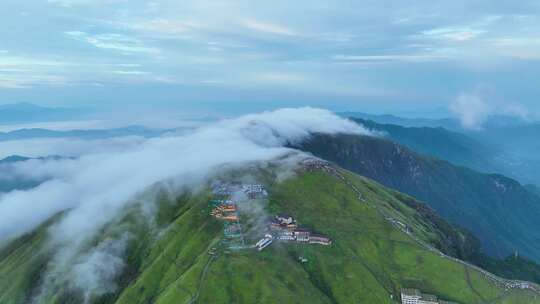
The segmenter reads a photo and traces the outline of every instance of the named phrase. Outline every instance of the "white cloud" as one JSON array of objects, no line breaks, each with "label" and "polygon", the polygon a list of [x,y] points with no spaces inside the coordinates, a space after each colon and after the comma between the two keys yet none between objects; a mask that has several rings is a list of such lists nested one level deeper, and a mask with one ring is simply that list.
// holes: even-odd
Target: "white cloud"
[{"label": "white cloud", "polygon": [[80,165],[76,160],[70,159],[29,159],[31,160],[0,164],[0,181],[34,181],[41,182],[56,178],[62,178],[73,175],[76,171],[80,169]]},{"label": "white cloud", "polygon": [[[472,7],[463,3],[422,3],[413,7],[390,1],[384,5],[362,4],[338,1],[330,4],[317,1],[305,5],[284,1],[251,4],[247,1],[163,1],[51,0],[55,5],[44,5],[50,9],[42,14],[31,11],[36,24],[45,24],[28,33],[28,46],[9,45],[10,54],[29,49],[28,59],[39,58],[40,52],[64,56],[79,65],[68,70],[61,66],[50,66],[46,74],[40,71],[35,75],[51,75],[60,77],[51,80],[35,79],[36,85],[62,85],[62,81],[73,85],[99,83],[104,85],[103,93],[114,84],[131,85],[137,90],[144,90],[140,83],[157,83],[184,84],[188,88],[179,93],[180,97],[198,95],[200,82],[213,81],[215,90],[230,90],[245,85],[236,79],[245,79],[272,69],[287,70],[316,79],[339,82],[345,91],[355,90],[357,85],[374,86],[387,90],[399,87],[409,100],[439,89],[432,86],[427,90],[395,81],[404,70],[402,64],[431,64],[434,70],[420,69],[414,77],[429,78],[431,72],[442,73],[448,78],[457,78],[455,69],[447,69],[449,65],[483,72],[494,67],[520,68],[518,60],[540,60],[540,45],[537,41],[539,29],[537,13],[526,9],[530,0],[511,6],[478,4]],[[143,67],[135,71],[148,71],[152,76],[133,77],[135,72],[122,74],[123,68],[104,69],[103,65],[125,54],[146,56],[134,56]],[[25,80],[26,75],[1,75],[3,88],[25,88],[30,86]],[[312,87],[312,81],[298,84],[297,92],[308,92]],[[368,70],[364,67],[373,63],[386,66],[389,70]],[[50,34],[55,43],[45,47],[40,38]],[[6,28],[23,28],[16,20],[8,22]],[[337,98],[345,94],[328,89],[325,93]],[[79,29],[69,32],[63,39],[57,35],[68,29]],[[59,9],[56,5],[72,6],[69,10]],[[499,73],[496,78],[510,77],[508,73]],[[244,99],[255,99],[259,97],[254,94]],[[459,81],[466,82],[469,77],[462,77]],[[63,19],[68,11],[71,18]],[[65,20],[61,24],[53,20]]]},{"label": "white cloud", "polygon": [[129,234],[124,234],[118,239],[107,239],[103,241],[89,252],[83,255],[76,260],[69,276],[73,280],[69,280],[68,284],[72,285],[76,289],[83,290],[84,298],[85,303],[89,303],[95,297],[103,295],[115,291],[117,287],[115,283],[115,279],[125,266],[123,258],[128,244]]},{"label": "white cloud", "polygon": [[483,124],[488,118],[492,113],[492,109],[483,99],[478,93],[461,93],[457,98],[450,106],[450,110],[456,114],[460,120],[461,124],[464,128],[476,130],[481,129]]},{"label": "white cloud", "polygon": [[98,6],[111,4],[118,3],[126,2],[129,0],[47,0],[48,3],[59,5],[63,7],[71,7],[79,5],[89,5]]},{"label": "white cloud", "polygon": [[163,18],[151,20],[148,21],[136,22],[132,24],[125,24],[126,27],[136,30],[148,32],[153,32],[163,34],[175,34],[177,38],[177,34],[185,34],[194,31],[203,29],[207,29],[207,25],[199,22],[184,20],[186,21],[164,19]]},{"label": "white cloud", "polygon": [[[287,141],[296,141],[306,137],[312,132],[335,133],[339,132],[368,133],[365,129],[351,122],[342,119],[324,110],[306,109],[286,109],[254,115],[248,115],[237,119],[224,121],[197,130],[188,134],[147,140],[128,149],[124,146],[120,149],[111,149],[109,141],[102,149],[110,151],[80,157],[77,161],[80,170],[60,170],[58,178],[45,183],[35,189],[10,193],[3,196],[0,200],[0,214],[6,217],[0,223],[0,239],[11,237],[27,231],[57,212],[70,208],[74,208],[59,226],[74,225],[78,229],[58,229],[59,233],[68,238],[84,231],[91,232],[98,225],[109,220],[136,194],[158,181],[177,176],[187,177],[186,182],[200,179],[214,166],[225,163],[241,163],[246,161],[267,160],[288,152],[283,146]],[[50,153],[67,151],[56,143],[48,142]],[[29,202],[38,202],[30,210],[25,207]],[[100,213],[101,220],[94,220],[95,212]],[[108,215],[103,217],[102,208],[109,210]]]},{"label": "white cloud", "polygon": [[42,278],[41,285],[39,293],[35,294],[31,303],[42,303],[54,296],[54,292],[58,285],[68,286],[72,290],[81,292],[83,303],[85,304],[94,302],[96,298],[115,291],[117,287],[116,282],[117,277],[121,273],[125,266],[124,258],[128,244],[131,237],[128,232],[124,232],[119,236],[115,238],[109,237],[101,241],[95,246],[85,250],[87,252],[72,252],[59,250],[47,267]]},{"label": "white cloud", "polygon": [[67,85],[68,82],[64,76],[56,75],[43,75],[26,73],[23,75],[8,75],[0,73],[0,88],[9,89],[21,89],[33,86],[40,85],[44,85],[54,87],[63,86]]},{"label": "white cloud", "polygon": [[447,26],[437,26],[422,31],[418,34],[410,35],[408,39],[419,42],[422,48],[429,48],[437,52],[441,52],[445,49],[455,49],[447,57],[472,67],[491,67],[499,63],[510,63],[514,60],[540,60],[540,40],[537,34],[539,28],[537,23],[528,17],[522,18],[518,15],[507,14],[509,15],[487,15],[479,17],[474,20]]},{"label": "white cloud", "polygon": [[97,48],[130,53],[149,53],[153,54],[161,52],[158,48],[144,46],[140,40],[121,34],[112,33],[98,34],[94,35],[79,31],[69,31],[64,33],[77,40],[89,43],[90,44]]},{"label": "white cloud", "polygon": [[100,153],[112,151],[123,151],[134,147],[145,141],[144,138],[136,136],[128,136],[126,137],[120,137],[105,139],[85,140],[73,138],[51,138],[29,139],[22,140],[0,141],[0,159],[4,158],[11,155],[21,155],[29,157],[38,157],[54,155],[59,155],[69,157],[75,157],[92,153]]},{"label": "white cloud", "polygon": [[60,71],[70,68],[77,67],[79,64],[67,61],[52,59],[28,56],[4,55],[0,52],[0,88],[16,89],[39,85],[52,86],[63,86],[67,85],[68,81],[64,75],[62,75]]},{"label": "white cloud", "polygon": [[442,28],[437,28],[421,32],[423,36],[435,39],[450,41],[461,42],[471,40],[487,32],[484,30],[480,30],[467,28],[451,27],[440,27]]},{"label": "white cloud", "polygon": [[115,74],[126,75],[146,75],[150,73],[146,71],[132,70],[116,70],[111,72]]},{"label": "white cloud", "polygon": [[278,72],[266,72],[268,73],[263,73],[258,76],[259,80],[266,81],[282,83],[288,83],[292,84],[307,80],[305,79],[307,78],[303,75],[298,74],[294,73]]},{"label": "white cloud", "polygon": [[481,130],[486,122],[488,122],[492,116],[503,116],[510,117],[527,122],[535,121],[538,117],[529,109],[520,103],[497,100],[493,96],[488,103],[486,100],[485,94],[482,94],[482,89],[488,89],[479,87],[476,91],[467,93],[461,93],[450,106],[450,110],[459,118],[462,127],[473,130]]},{"label": "white cloud", "polygon": [[526,121],[530,121],[534,120],[534,115],[525,107],[523,105],[514,103],[509,105],[505,106],[503,110],[502,109],[503,114],[520,118]]},{"label": "white cloud", "polygon": [[296,36],[299,34],[289,28],[282,25],[264,22],[253,19],[247,19],[242,22],[242,25],[251,30],[269,34],[281,35],[286,36]]},{"label": "white cloud", "polygon": [[381,55],[335,55],[331,56],[332,60],[340,62],[347,62],[354,63],[352,62],[363,63],[379,63],[400,61],[403,62],[429,62],[439,60],[445,58],[443,55],[437,54],[433,54],[427,53],[423,54],[403,54]]},{"label": "white cloud", "polygon": [[491,52],[500,56],[508,57],[517,59],[536,60],[540,60],[540,38],[536,36],[526,37],[515,36],[511,37],[504,37],[492,38],[487,41],[491,47]]}]

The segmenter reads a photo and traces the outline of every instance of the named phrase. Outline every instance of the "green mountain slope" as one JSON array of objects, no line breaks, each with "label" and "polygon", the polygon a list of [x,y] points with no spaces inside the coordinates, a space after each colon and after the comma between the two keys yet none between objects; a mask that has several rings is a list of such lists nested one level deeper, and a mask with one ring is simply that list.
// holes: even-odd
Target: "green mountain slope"
[{"label": "green mountain slope", "polygon": [[[285,211],[296,217],[301,225],[330,236],[334,240],[331,246],[274,243],[262,252],[250,249],[233,251],[219,245],[222,238],[222,222],[210,216],[208,202],[212,195],[205,191],[180,195],[172,199],[164,194],[158,197],[158,210],[155,221],[151,224],[139,214],[141,209],[134,207],[123,217],[102,231],[93,244],[130,232],[125,269],[114,279],[118,288],[108,293],[85,298],[83,293],[60,276],[48,285],[43,285],[51,257],[56,249],[48,246],[46,229],[55,219],[34,232],[3,247],[0,254],[0,303],[25,303],[39,296],[41,303],[205,303],[398,303],[395,297],[402,287],[412,287],[461,303],[540,303],[534,291],[503,288],[504,281],[493,281],[477,270],[446,257],[422,242],[440,246],[447,243],[446,239],[465,237],[435,215],[429,216],[410,207],[419,204],[414,199],[386,188],[374,182],[345,171],[304,171],[283,181],[275,182],[278,172],[267,169],[249,174],[264,182],[270,193],[268,200],[247,202],[251,204],[262,204],[267,215]],[[409,226],[410,236],[390,220]],[[242,215],[242,223],[249,225],[250,215]],[[300,263],[298,256],[307,257],[308,263]],[[215,255],[207,254],[213,247],[217,248]]]},{"label": "green mountain slope", "polygon": [[345,168],[378,181],[386,186],[411,195],[427,203],[444,218],[473,232],[481,241],[486,252],[492,256],[502,258],[512,254],[517,250],[523,255],[536,261],[540,261],[540,223],[536,220],[540,212],[540,198],[532,194],[517,182],[500,175],[482,174],[466,168],[455,166],[445,161],[420,155],[400,145],[385,139],[372,137],[348,135],[332,136],[319,135],[300,145],[300,148],[322,158],[333,162]]}]

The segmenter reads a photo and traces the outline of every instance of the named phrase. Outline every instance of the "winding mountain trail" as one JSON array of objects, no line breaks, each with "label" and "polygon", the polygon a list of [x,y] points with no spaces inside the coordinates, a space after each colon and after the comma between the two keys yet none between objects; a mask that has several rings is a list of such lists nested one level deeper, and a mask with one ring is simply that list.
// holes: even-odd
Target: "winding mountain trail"
[{"label": "winding mountain trail", "polygon": [[212,264],[217,258],[217,256],[213,255],[215,256],[211,256],[204,267],[199,280],[197,289],[191,300],[190,300],[186,303],[188,304],[198,303],[197,302],[199,298],[201,289],[207,274]]}]

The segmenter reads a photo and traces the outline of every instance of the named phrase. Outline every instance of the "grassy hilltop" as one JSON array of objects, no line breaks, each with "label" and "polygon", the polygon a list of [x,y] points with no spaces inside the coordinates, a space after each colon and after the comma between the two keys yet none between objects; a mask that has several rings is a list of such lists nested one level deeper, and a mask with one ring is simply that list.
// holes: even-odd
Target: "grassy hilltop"
[{"label": "grassy hilltop", "polygon": [[[212,196],[206,192],[182,195],[171,201],[165,194],[159,200],[155,227],[150,227],[139,215],[135,207],[120,220],[104,230],[99,240],[119,235],[124,229],[131,232],[126,266],[123,272],[116,280],[116,291],[86,300],[91,303],[157,303],[162,304],[175,303],[397,303],[396,296],[402,287],[419,288],[425,292],[436,294],[442,299],[465,303],[540,303],[540,298],[528,291],[507,291],[497,286],[478,272],[423,248],[405,233],[393,226],[385,217],[390,216],[408,225],[419,238],[440,247],[450,230],[442,229],[443,225],[410,207],[412,198],[387,189],[372,181],[344,171],[342,173],[362,194],[363,202],[350,185],[330,174],[321,172],[305,172],[279,183],[273,182],[272,171],[260,172],[260,179],[265,180],[270,194],[265,206],[267,213],[286,212],[296,217],[302,225],[330,236],[334,241],[332,246],[280,244],[276,243],[261,252],[253,250],[230,251],[218,246],[222,235],[222,223],[209,215],[208,201]],[[27,303],[39,293],[45,303],[83,303],[85,299],[76,288],[69,288],[69,282],[57,281],[44,292],[41,285],[54,249],[46,246],[48,222],[33,233],[17,240],[0,250],[0,303],[10,304]],[[216,256],[207,254],[212,247],[218,247]],[[307,257],[308,263],[299,263],[298,256]]]}]

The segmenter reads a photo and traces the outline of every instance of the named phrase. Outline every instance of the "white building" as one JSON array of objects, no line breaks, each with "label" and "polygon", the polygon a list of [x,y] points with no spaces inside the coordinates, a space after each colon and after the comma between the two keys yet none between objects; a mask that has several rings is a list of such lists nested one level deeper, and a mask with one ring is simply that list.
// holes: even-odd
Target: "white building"
[{"label": "white building", "polygon": [[297,229],[294,231],[294,235],[297,241],[300,242],[309,242],[310,238],[310,231],[306,229]]},{"label": "white building", "polygon": [[261,251],[272,243],[272,238],[267,236],[264,236],[266,237],[262,239],[257,242],[255,246],[257,247],[258,251]]},{"label": "white building", "polygon": [[402,304],[418,304],[420,299],[422,298],[422,295],[420,291],[415,289],[402,289],[401,294],[401,298]]},{"label": "white building", "polygon": [[297,239],[294,236],[290,235],[280,235],[277,237],[279,240],[288,241],[293,241]]},{"label": "white building", "polygon": [[422,294],[419,290],[415,289],[402,289],[401,294],[401,303],[404,304],[457,304],[457,303],[438,300],[436,296],[428,294]]}]

